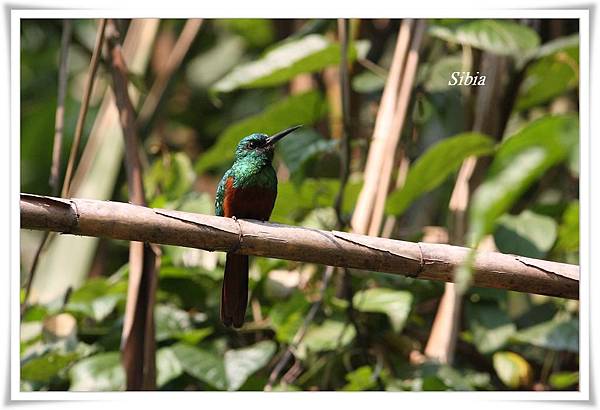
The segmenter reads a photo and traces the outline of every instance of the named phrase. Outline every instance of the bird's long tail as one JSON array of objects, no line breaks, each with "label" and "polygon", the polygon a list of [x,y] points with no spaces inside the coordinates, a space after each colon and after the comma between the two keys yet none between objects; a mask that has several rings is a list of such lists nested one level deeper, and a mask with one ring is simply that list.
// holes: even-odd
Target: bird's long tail
[{"label": "bird's long tail", "polygon": [[248,276],[249,256],[228,253],[226,259],[223,284],[222,290],[220,314],[221,320],[225,326],[229,326],[233,325],[236,329],[243,325],[247,306],[248,296]]}]

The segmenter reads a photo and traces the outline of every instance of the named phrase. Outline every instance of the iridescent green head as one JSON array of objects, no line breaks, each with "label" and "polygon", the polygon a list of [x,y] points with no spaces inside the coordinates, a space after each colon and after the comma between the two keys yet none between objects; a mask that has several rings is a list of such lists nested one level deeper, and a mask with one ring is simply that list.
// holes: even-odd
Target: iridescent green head
[{"label": "iridescent green head", "polygon": [[245,137],[238,143],[235,154],[235,162],[242,161],[256,161],[264,164],[272,162],[274,151],[274,146],[276,142],[300,127],[300,125],[298,125],[285,130],[271,136],[261,133],[255,133]]}]

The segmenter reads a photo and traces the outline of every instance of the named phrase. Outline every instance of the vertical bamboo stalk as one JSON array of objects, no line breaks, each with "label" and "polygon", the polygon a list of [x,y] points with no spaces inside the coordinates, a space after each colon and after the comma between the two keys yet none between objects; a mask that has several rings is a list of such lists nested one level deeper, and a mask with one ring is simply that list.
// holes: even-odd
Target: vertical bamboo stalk
[{"label": "vertical bamboo stalk", "polygon": [[411,19],[407,19],[402,22],[398,35],[392,63],[383,93],[377,115],[364,173],[364,182],[363,187],[359,195],[351,223],[353,232],[362,234],[368,232],[370,222],[381,174],[382,160],[386,154],[386,142],[393,121],[403,68],[410,41],[410,33],[415,22]]},{"label": "vertical bamboo stalk", "polygon": [[[127,381],[127,390],[153,390],[156,386],[154,309],[155,294],[157,282],[156,272],[159,262],[158,252],[151,245],[140,242],[130,242],[129,284],[121,345]],[[130,200],[133,204],[146,206],[139,153],[139,141],[137,130],[135,112],[128,93],[127,69],[120,45],[120,35],[113,20],[107,22],[106,38],[109,50],[110,69],[113,81],[113,89],[125,140],[125,162]]]}]

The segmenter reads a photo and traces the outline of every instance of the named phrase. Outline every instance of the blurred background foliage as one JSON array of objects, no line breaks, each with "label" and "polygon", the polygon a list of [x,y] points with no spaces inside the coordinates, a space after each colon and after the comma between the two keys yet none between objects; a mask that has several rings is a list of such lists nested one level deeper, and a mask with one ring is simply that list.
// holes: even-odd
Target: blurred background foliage
[{"label": "blurred background foliage", "polygon": [[[293,359],[272,387],[276,390],[577,390],[579,378],[579,326],[577,301],[492,289],[470,288],[465,295],[454,361],[447,365],[424,359],[423,353],[444,284],[384,274],[352,271],[354,321],[349,321],[348,302],[340,297],[335,276],[300,344],[293,341],[313,303],[318,300],[324,267],[265,258],[251,258],[250,301],[245,327],[239,332],[224,328],[217,319],[224,255],[163,245],[156,307],[157,383],[160,390],[261,390],[289,345],[293,344]],[[389,193],[386,216],[398,218],[391,237],[419,241],[432,226],[444,231],[448,225],[448,203],[460,164],[468,156],[489,156],[492,163],[471,203],[471,233],[477,242],[485,237],[501,252],[578,264],[579,241],[578,164],[578,24],[569,20],[430,20],[424,39],[415,87],[401,137],[411,164],[404,186]],[[271,221],[327,229],[335,227],[334,201],[339,189],[341,118],[336,76],[341,57],[335,20],[222,19],[205,21],[181,64],[172,77],[154,115],[139,125],[144,151],[144,182],[149,206],[212,214],[215,186],[232,161],[235,144],[250,132],[272,133],[297,123],[305,126],[278,146],[275,164],[279,177],[279,193]],[[52,278],[55,293],[45,295],[43,283],[33,284],[32,301],[23,314],[21,328],[21,390],[122,390],[126,384],[119,351],[127,289],[128,243],[102,239],[94,247],[71,245],[54,264],[44,266],[36,276]],[[48,195],[62,22],[57,20],[23,20],[21,27],[21,192]],[[349,219],[361,188],[363,171],[378,106],[396,41],[400,20],[353,20],[351,27],[351,176],[346,186],[342,211]],[[523,78],[502,140],[465,130],[464,89],[448,86],[449,73],[462,70],[466,48],[508,57],[513,71],[522,70]],[[91,20],[75,20],[70,48],[63,153],[70,149],[97,24]],[[186,21],[161,19],[146,70],[129,76],[142,104]],[[84,147],[111,79],[102,62],[84,130]],[[21,230],[21,277],[24,284],[42,233]],[[120,161],[109,197],[101,198],[127,202],[126,176]],[[70,257],[86,252],[90,266],[82,272],[73,272]],[[96,179],[108,171],[98,169]]]}]

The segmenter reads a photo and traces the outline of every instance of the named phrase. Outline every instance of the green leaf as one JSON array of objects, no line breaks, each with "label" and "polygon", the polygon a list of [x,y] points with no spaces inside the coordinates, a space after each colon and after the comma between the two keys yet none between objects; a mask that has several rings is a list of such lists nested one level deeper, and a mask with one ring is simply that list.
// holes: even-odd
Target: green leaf
[{"label": "green leaf", "polygon": [[499,225],[494,234],[494,240],[500,252],[542,259],[552,247],[557,237],[557,225],[553,218],[537,214],[528,210],[526,210],[516,216],[507,214],[501,217],[498,222]]},{"label": "green leaf", "polygon": [[503,141],[497,152],[484,181],[474,193],[469,212],[470,229],[468,235],[470,246],[474,248],[486,234],[491,233],[498,218],[507,211],[532,183],[542,176],[549,168],[564,161],[572,145],[576,143],[579,135],[577,116],[565,115],[543,117],[527,125],[519,132]]},{"label": "green leaf", "polygon": [[227,378],[228,384],[227,390],[232,391],[238,390],[242,386],[249,376],[266,365],[276,351],[276,344],[271,341],[262,341],[251,346],[244,348],[233,350],[228,350],[225,354],[224,360],[225,362],[225,373]]},{"label": "green leaf", "polygon": [[221,390],[238,390],[252,374],[267,364],[276,350],[276,344],[271,341],[263,341],[249,347],[226,351],[223,359],[214,353],[203,350],[199,348],[180,343],[172,346],[173,352],[187,373]]},{"label": "green leaf", "polygon": [[354,338],[356,334],[354,327],[348,325],[344,322],[335,320],[327,319],[320,325],[313,324],[309,327],[301,344],[309,350],[313,352],[327,351],[348,345]]},{"label": "green leaf", "polygon": [[126,282],[120,282],[113,284],[104,278],[95,278],[89,280],[80,288],[72,293],[66,306],[65,310],[72,312],[77,312],[92,318],[96,321],[99,322],[106,318],[114,309],[118,302],[125,300]]},{"label": "green leaf", "polygon": [[159,388],[171,380],[179,376],[183,373],[183,368],[178,358],[170,347],[165,347],[157,350],[156,355],[156,383]]},{"label": "green leaf", "polygon": [[[331,65],[340,64],[340,44],[330,42],[326,37],[318,34],[311,34],[296,40],[286,42],[270,50],[258,60],[238,66],[212,87],[213,92],[229,92],[239,88],[255,88],[273,86],[284,83],[299,74],[315,72]],[[364,57],[369,46],[367,41],[358,41],[349,48],[348,60],[352,61],[359,56]]]},{"label": "green leaf", "polygon": [[550,321],[546,322],[521,330],[514,335],[514,339],[519,342],[531,344],[536,346],[559,351],[566,350],[564,351],[579,352],[579,321],[576,319],[555,319]]},{"label": "green leaf", "polygon": [[259,114],[249,117],[226,128],[212,147],[201,155],[195,167],[197,173],[201,173],[214,167],[228,163],[233,159],[236,146],[242,138],[253,133],[259,132],[271,135],[288,127],[300,124],[308,126],[322,118],[326,111],[326,104],[321,94],[315,90],[305,93],[291,96],[269,107]]},{"label": "green leaf", "polygon": [[282,140],[278,143],[277,150],[291,174],[290,178],[295,182],[299,182],[305,178],[307,169],[311,164],[325,153],[332,153],[337,144],[337,140],[327,140],[320,134],[310,127],[302,127],[291,136]]},{"label": "green leaf", "polygon": [[179,333],[175,333],[174,336],[178,339],[188,344],[192,345],[196,345],[214,332],[212,328],[202,328],[190,330]]},{"label": "green leaf", "polygon": [[367,366],[363,366],[349,373],[347,373],[345,377],[348,382],[342,389],[344,391],[362,391],[369,390],[376,386],[376,381],[371,367]]},{"label": "green leaf", "polygon": [[524,80],[520,88],[515,108],[518,112],[546,102],[555,97],[561,95],[570,90],[578,87],[579,81],[579,46],[575,45],[546,56],[535,62],[527,68]]},{"label": "green leaf", "polygon": [[353,300],[353,304],[356,309],[363,312],[378,312],[385,313],[389,318],[395,332],[400,333],[410,312],[413,299],[412,293],[405,291],[400,291],[383,288],[373,288],[355,293]]},{"label": "green leaf", "polygon": [[477,348],[477,350],[483,354],[488,354],[498,350],[506,344],[510,337],[514,335],[516,331],[516,327],[505,311],[499,308],[496,304],[488,303],[467,304],[467,319],[473,338],[473,342]]},{"label": "green leaf", "polygon": [[535,31],[528,27],[508,20],[467,20],[458,24],[445,26],[439,25],[434,25],[429,28],[429,33],[434,36],[450,42],[466,45],[496,54],[503,55],[511,55],[519,57],[536,49],[539,45],[540,41],[539,37]]},{"label": "green leaf", "polygon": [[512,352],[498,352],[493,355],[493,364],[497,374],[501,381],[509,388],[515,389],[521,386],[527,386],[531,381],[533,371],[529,363],[524,358],[517,354]]},{"label": "green leaf", "polygon": [[183,343],[178,343],[171,347],[175,355],[181,364],[184,371],[196,378],[205,382],[215,387],[220,390],[227,390],[227,380],[225,374],[225,367],[223,358],[217,356],[217,355]]},{"label": "green leaf", "polygon": [[27,380],[31,381],[49,383],[52,378],[56,376],[64,369],[76,360],[80,355],[76,352],[71,352],[67,353],[59,352],[50,352],[50,353],[31,359],[21,366],[21,378]]},{"label": "green leaf", "polygon": [[552,387],[556,389],[565,389],[571,387],[579,382],[579,372],[556,372],[550,375],[549,382]]},{"label": "green leaf", "polygon": [[436,60],[432,65],[427,79],[424,85],[425,89],[430,93],[444,91],[452,87],[448,84],[453,72],[462,71],[463,66],[462,55],[454,55],[444,56]]},{"label": "green leaf", "polygon": [[71,380],[70,391],[116,391],[125,389],[125,373],[121,363],[121,356],[120,352],[110,352],[106,353],[101,353],[82,360],[77,363],[70,369],[69,374]]},{"label": "green leaf", "polygon": [[305,312],[309,309],[309,304],[303,293],[297,292],[287,301],[274,304],[270,312],[269,316],[272,327],[274,328],[277,340],[284,343],[290,343],[304,321]]},{"label": "green leaf", "polygon": [[390,194],[386,203],[386,211],[390,214],[398,215],[405,211],[413,201],[423,194],[434,189],[447,179],[452,173],[456,171],[467,157],[485,155],[493,151],[494,143],[490,137],[476,133],[464,133],[442,140],[428,149],[415,163],[409,170],[404,186]]},{"label": "green leaf", "polygon": [[579,201],[572,201],[567,207],[562,215],[562,219],[558,234],[558,240],[556,245],[558,249],[569,252],[577,252],[579,249]]},{"label": "green leaf", "polygon": [[377,92],[383,89],[385,85],[386,79],[383,77],[369,70],[366,70],[352,77],[352,87],[353,91],[360,93],[370,93]]},{"label": "green leaf", "polygon": [[276,34],[273,20],[267,19],[255,19],[234,18],[230,19],[223,19],[215,20],[216,23],[224,26],[243,37],[248,44],[254,47],[263,47],[272,43]]},{"label": "green leaf", "polygon": [[186,331],[191,329],[191,321],[188,313],[187,312],[170,305],[164,305],[160,304],[155,307],[156,339],[158,341],[162,341],[173,337]]}]

